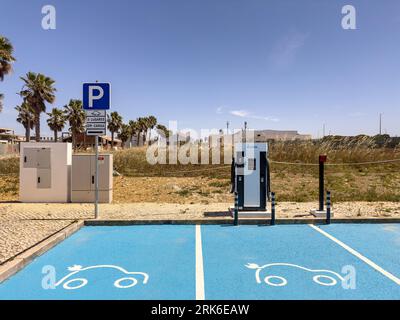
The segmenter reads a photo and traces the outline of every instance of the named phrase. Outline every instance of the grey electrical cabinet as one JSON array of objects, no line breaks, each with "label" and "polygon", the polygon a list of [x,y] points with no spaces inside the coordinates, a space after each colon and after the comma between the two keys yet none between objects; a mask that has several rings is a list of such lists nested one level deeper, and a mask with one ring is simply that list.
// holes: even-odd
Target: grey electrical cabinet
[{"label": "grey electrical cabinet", "polygon": [[25,148],[24,150],[23,161],[23,168],[31,168],[46,169],[50,169],[51,167],[51,151],[50,147],[44,147],[40,148],[34,147],[36,148]]},{"label": "grey electrical cabinet", "polygon": [[71,178],[72,144],[68,143],[40,143],[22,142],[20,148],[21,155],[20,158],[20,190],[19,194],[21,202],[59,202],[61,203],[70,202]]},{"label": "grey electrical cabinet", "polygon": [[[71,201],[74,202],[87,203],[95,201],[95,155],[89,154],[77,154],[72,156],[72,171],[71,194]],[[99,179],[98,183],[99,187],[99,203],[112,203],[113,181],[113,158],[111,154],[100,154],[98,162],[99,164],[99,173],[98,175]]]},{"label": "grey electrical cabinet", "polygon": [[45,189],[50,188],[51,188],[51,170],[49,169],[38,169],[37,172],[37,188]]}]

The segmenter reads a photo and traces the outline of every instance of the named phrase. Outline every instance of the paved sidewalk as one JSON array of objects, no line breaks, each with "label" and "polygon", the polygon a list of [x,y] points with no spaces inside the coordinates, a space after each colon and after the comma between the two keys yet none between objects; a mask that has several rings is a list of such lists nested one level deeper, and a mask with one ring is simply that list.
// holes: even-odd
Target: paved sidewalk
[{"label": "paved sidewalk", "polygon": [[[94,208],[92,204],[39,204],[17,203],[0,203],[0,264],[32,246],[49,236],[65,227],[73,221],[78,220],[88,220],[94,218]],[[225,218],[230,219],[226,214],[229,203],[201,204],[142,203],[133,203],[131,204],[101,204],[99,218],[103,220],[137,220],[206,219],[210,220]],[[336,218],[387,218],[391,217],[400,218],[400,203],[380,202],[346,202],[334,204],[333,211]],[[309,213],[309,209],[317,207],[316,203],[277,202],[277,218],[313,218]]]}]

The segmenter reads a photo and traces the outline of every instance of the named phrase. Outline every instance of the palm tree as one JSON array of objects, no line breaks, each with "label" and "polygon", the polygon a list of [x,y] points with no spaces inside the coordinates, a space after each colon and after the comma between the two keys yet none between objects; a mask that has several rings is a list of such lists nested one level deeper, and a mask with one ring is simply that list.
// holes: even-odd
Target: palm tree
[{"label": "palm tree", "polygon": [[[151,142],[151,130],[154,129],[154,128],[157,124],[157,118],[151,115],[147,118],[147,122],[149,133],[149,142]],[[147,132],[146,135],[147,137]]]},{"label": "palm tree", "polygon": [[122,126],[123,122],[122,121],[122,117],[117,113],[119,112],[113,111],[115,112],[111,112],[110,116],[108,116],[108,129],[111,133],[111,138],[112,148],[114,148],[114,134],[117,133],[118,133]]},{"label": "palm tree", "polygon": [[148,123],[147,118],[143,117],[138,117],[136,121],[137,121],[139,129],[139,137],[138,135],[137,145],[139,145],[141,135],[143,138],[143,143],[144,145],[146,141],[145,136],[145,134],[147,130],[148,126]]},{"label": "palm tree", "polygon": [[136,136],[137,140],[136,141],[138,146],[139,135],[140,133],[140,128],[138,122],[136,121],[130,120],[128,123],[128,124],[130,128],[130,138],[132,141],[132,137],[135,136]]},{"label": "palm tree", "polygon": [[0,80],[3,81],[5,75],[9,74],[12,70],[12,68],[11,63],[17,60],[12,56],[13,52],[13,47],[11,43],[6,37],[2,36],[0,36]]},{"label": "palm tree", "polygon": [[17,122],[21,123],[25,129],[25,138],[26,142],[30,142],[30,131],[33,129],[35,116],[34,116],[32,108],[29,105],[25,100],[21,105],[22,106],[16,106],[15,109],[18,113],[17,120]]},{"label": "palm tree", "polygon": [[[12,68],[11,63],[15,61],[15,59],[12,54],[13,54],[13,47],[9,40],[5,37],[0,35],[0,80],[3,81],[5,75],[9,74],[12,70]],[[0,93],[0,113],[2,110],[3,105],[2,101],[4,97],[4,95]]]},{"label": "palm tree", "polygon": [[[158,124],[156,127],[157,133],[158,131],[159,136],[161,136],[165,139],[168,139],[171,134],[171,131],[165,126],[161,124]],[[158,138],[159,140],[161,139],[159,138]]]},{"label": "palm tree", "polygon": [[27,99],[27,101],[32,108],[34,112],[35,116],[35,137],[37,142],[41,141],[40,140],[40,114],[46,111],[45,101],[51,104],[55,102],[55,97],[54,93],[56,90],[53,85],[54,85],[55,81],[49,77],[39,73],[37,74],[33,72],[28,72],[25,77],[20,78],[24,81],[24,85],[20,94],[23,98]]},{"label": "palm tree", "polygon": [[58,140],[58,132],[62,130],[64,127],[67,119],[64,111],[60,109],[54,108],[53,108],[51,112],[46,114],[50,117],[47,119],[47,123],[52,131],[54,131],[54,141],[57,142]]},{"label": "palm tree", "polygon": [[64,106],[65,110],[66,119],[68,120],[70,127],[70,129],[72,136],[73,147],[75,151],[77,146],[76,139],[77,134],[84,132],[84,126],[86,118],[86,114],[82,108],[82,101],[78,100],[71,99],[68,104]]},{"label": "palm tree", "polygon": [[0,93],[0,113],[2,111],[3,107],[3,101],[4,95]]},{"label": "palm tree", "polygon": [[131,136],[131,129],[129,125],[127,124],[122,124],[122,126],[119,133],[118,134],[118,138],[121,140],[122,144],[123,149],[125,144],[128,141]]}]

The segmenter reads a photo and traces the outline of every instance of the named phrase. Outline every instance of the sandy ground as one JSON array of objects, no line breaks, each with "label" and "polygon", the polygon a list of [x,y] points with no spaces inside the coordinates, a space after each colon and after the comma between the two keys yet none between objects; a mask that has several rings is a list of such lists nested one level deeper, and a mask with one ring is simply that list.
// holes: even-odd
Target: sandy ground
[{"label": "sandy ground", "polygon": [[[94,207],[90,204],[38,204],[16,203],[0,203],[0,264],[68,225],[74,220],[81,219],[94,219]],[[227,202],[204,204],[189,204],[155,203],[143,202],[145,203],[101,204],[99,208],[100,212],[100,219],[136,220],[145,219],[216,219],[225,218],[230,219],[227,213],[227,208],[232,204]],[[338,218],[365,217],[400,217],[400,203],[390,202],[345,202],[334,204],[333,208],[334,216]],[[313,218],[308,211],[318,205],[313,202],[298,203],[292,202],[277,203],[277,218]]]}]

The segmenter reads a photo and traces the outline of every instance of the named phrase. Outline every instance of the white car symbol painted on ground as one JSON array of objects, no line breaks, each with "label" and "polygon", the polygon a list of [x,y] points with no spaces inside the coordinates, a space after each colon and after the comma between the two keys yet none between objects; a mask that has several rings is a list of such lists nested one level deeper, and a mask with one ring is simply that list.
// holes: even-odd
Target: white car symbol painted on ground
[{"label": "white car symbol painted on ground", "polygon": [[134,286],[138,283],[138,280],[131,275],[139,275],[143,277],[143,284],[147,283],[149,278],[148,274],[143,272],[130,272],[121,267],[113,265],[97,265],[85,267],[78,265],[75,265],[67,268],[72,272],[56,282],[55,287],[63,284],[63,288],[67,290],[73,290],[81,288],[88,284],[88,280],[84,278],[70,278],[73,276],[83,271],[102,268],[115,269],[120,271],[128,276],[117,279],[114,283],[115,287],[122,289],[130,288]]},{"label": "white car symbol painted on ground", "polygon": [[[297,268],[315,274],[312,278],[313,281],[318,284],[324,286],[333,286],[337,284],[338,280],[344,281],[344,278],[339,274],[335,272],[330,270],[318,269],[310,269],[299,265],[287,263],[273,263],[260,266],[254,263],[248,263],[245,267],[255,270],[255,277],[257,283],[262,283],[260,276],[261,270],[269,268],[275,266],[280,266]],[[264,282],[268,285],[278,287],[282,286],[286,286],[288,282],[284,277],[276,275],[268,275],[264,278]]]}]

